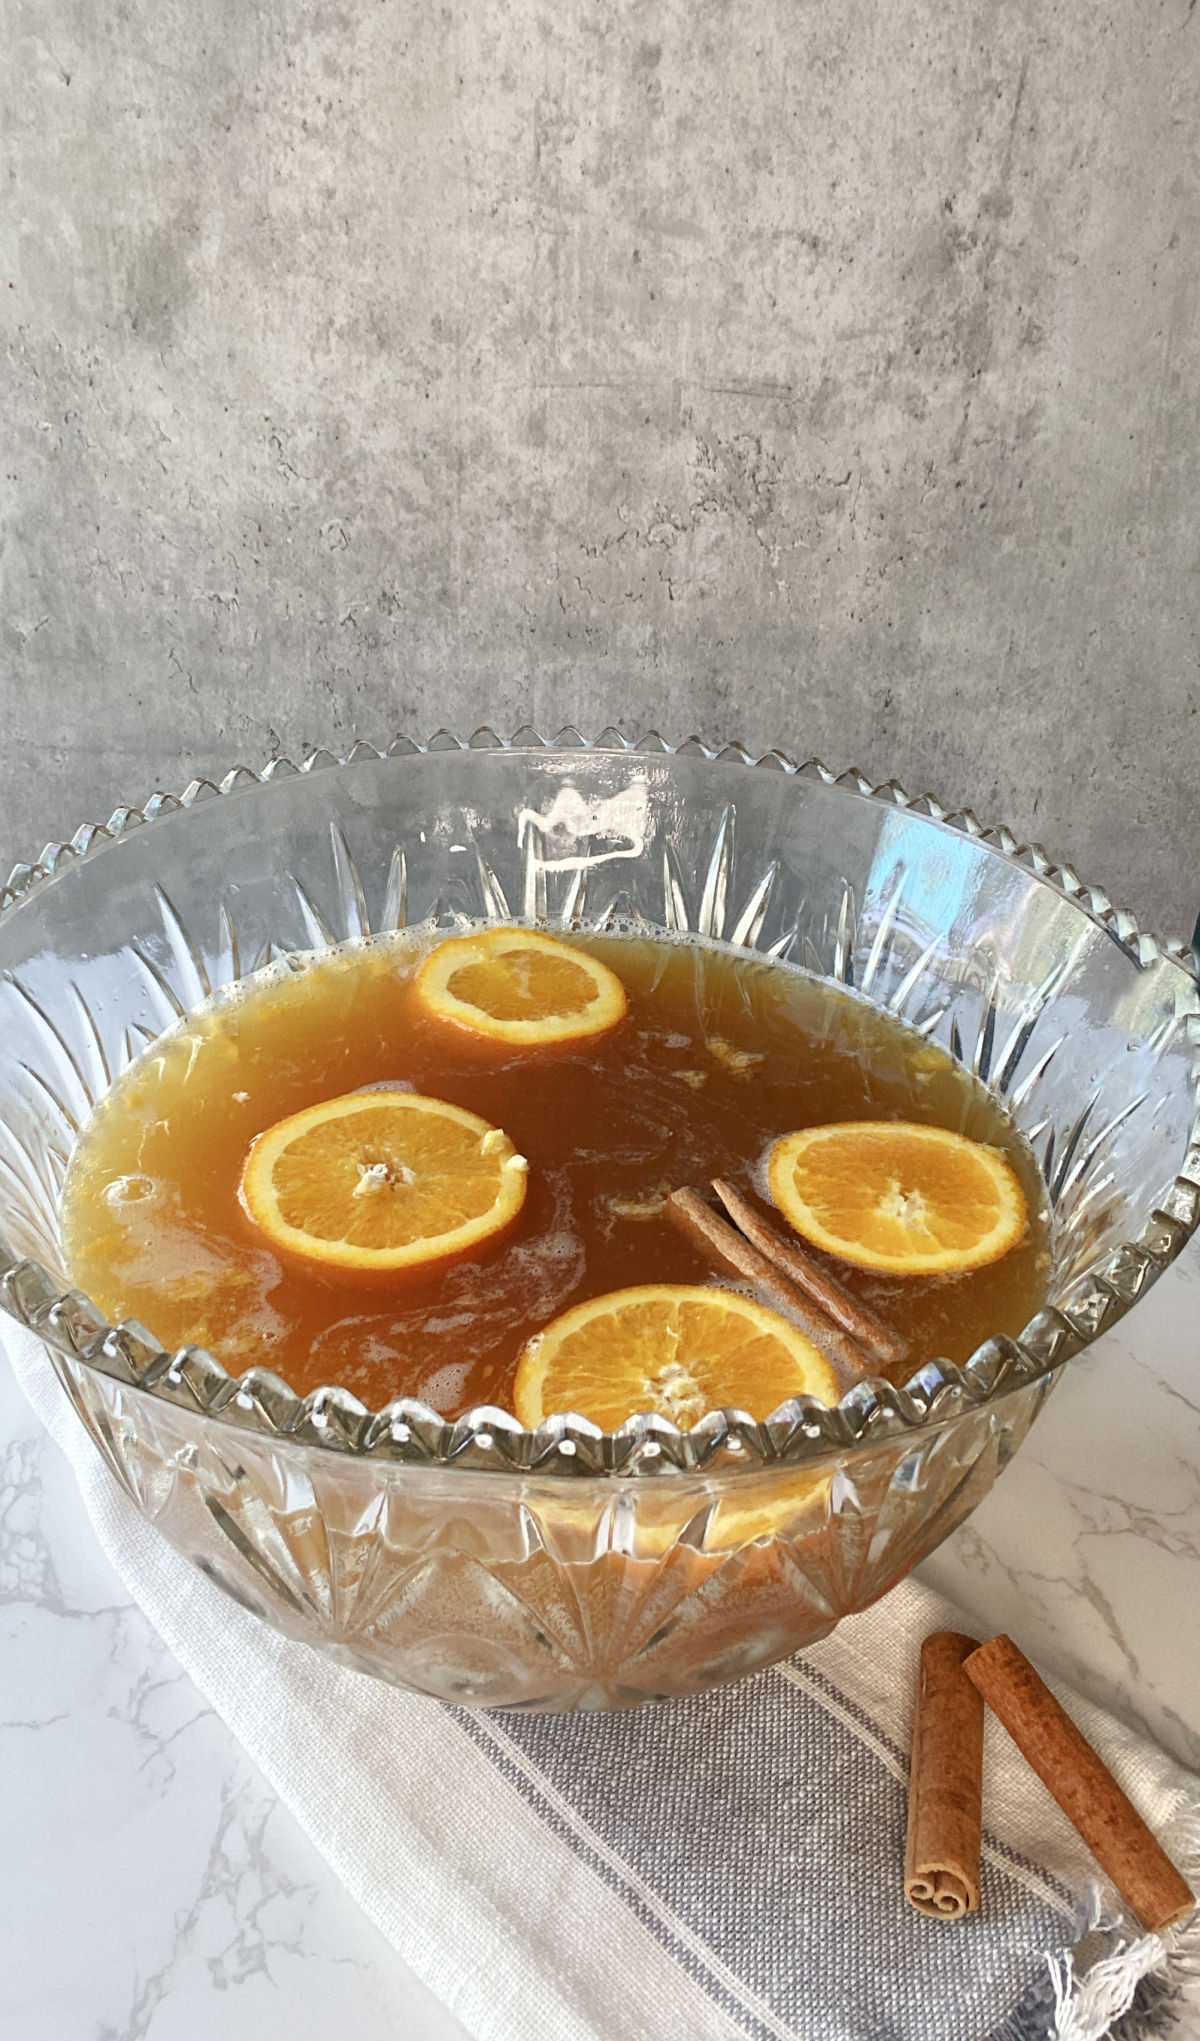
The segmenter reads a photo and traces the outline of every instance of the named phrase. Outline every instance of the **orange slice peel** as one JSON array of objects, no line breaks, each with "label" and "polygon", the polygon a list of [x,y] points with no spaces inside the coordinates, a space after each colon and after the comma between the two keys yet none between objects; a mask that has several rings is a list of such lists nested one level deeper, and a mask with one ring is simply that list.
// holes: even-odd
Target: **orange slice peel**
[{"label": "orange slice peel", "polygon": [[516,1048],[548,1047],[583,1040],[609,1031],[623,1019],[628,1008],[625,990],[616,974],[585,950],[537,932],[516,927],[495,927],[447,939],[427,955],[414,981],[417,1000],[426,1012],[488,1041]]},{"label": "orange slice peel", "polygon": [[356,1093],[322,1102],[276,1123],[252,1142],[238,1192],[244,1210],[272,1249],[319,1272],[387,1277],[458,1259],[483,1246],[515,1220],[525,1200],[528,1166],[507,1135],[475,1114],[443,1101],[407,1091]]},{"label": "orange slice peel", "polygon": [[710,1410],[734,1406],[763,1421],[787,1398],[805,1393],[833,1405],[840,1394],[835,1372],[814,1344],[789,1320],[736,1292],[705,1286],[661,1284],[609,1292],[573,1306],[528,1341],[519,1360],[514,1389],[515,1414],[529,1429],[556,1412],[574,1411],[608,1431],[640,1412],[658,1412],[686,1431]]},{"label": "orange slice peel", "polygon": [[855,1266],[902,1275],[958,1274],[986,1266],[1007,1254],[1023,1236],[1027,1221],[1026,1200],[1016,1173],[1001,1152],[941,1128],[899,1121],[841,1122],[789,1133],[773,1145],[767,1162],[771,1198],[795,1231],[815,1246]]}]

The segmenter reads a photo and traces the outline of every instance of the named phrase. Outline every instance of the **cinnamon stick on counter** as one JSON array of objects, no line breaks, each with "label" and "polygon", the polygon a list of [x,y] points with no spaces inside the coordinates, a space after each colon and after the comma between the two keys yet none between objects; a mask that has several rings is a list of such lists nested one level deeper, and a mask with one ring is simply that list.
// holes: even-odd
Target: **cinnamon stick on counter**
[{"label": "cinnamon stick on counter", "polygon": [[1184,1917],[1195,1905],[1197,1899],[1104,1764],[1011,1639],[1001,1633],[965,1659],[963,1668],[1145,1928],[1156,1933]]},{"label": "cinnamon stick on counter", "polygon": [[871,1372],[871,1362],[860,1347],[755,1247],[715,1211],[695,1189],[683,1188],[670,1193],[663,1210],[674,1225],[714,1263],[735,1275],[768,1288],[783,1302],[798,1325],[832,1360],[858,1375]]},{"label": "cinnamon stick on counter", "polygon": [[962,1670],[964,1660],[977,1649],[977,1639],[944,1630],[926,1637],[922,1646],[912,1752],[904,1878],[905,1896],[918,1911],[935,1919],[958,1919],[978,1908],[981,1837],[983,1702]]},{"label": "cinnamon stick on counter", "polygon": [[714,1178],[712,1186],[735,1225],[769,1262],[814,1300],[826,1315],[844,1329],[871,1358],[886,1366],[898,1363],[906,1354],[905,1342],[856,1298],[793,1239],[782,1233],[729,1182]]}]

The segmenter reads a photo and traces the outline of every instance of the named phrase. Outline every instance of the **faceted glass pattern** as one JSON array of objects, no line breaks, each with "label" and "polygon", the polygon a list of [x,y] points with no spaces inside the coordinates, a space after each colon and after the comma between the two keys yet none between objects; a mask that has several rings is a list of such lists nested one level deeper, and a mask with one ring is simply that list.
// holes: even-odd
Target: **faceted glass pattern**
[{"label": "faceted glass pattern", "polygon": [[[498,738],[485,730],[464,746],[449,737],[250,771],[118,814],[16,871],[0,901],[0,1306],[38,1333],[84,1423],[137,1508],[212,1579],[279,1629],[363,1670],[453,1701],[507,1707],[614,1706],[711,1687],[790,1654],[887,1590],[971,1511],[1017,1447],[1063,1363],[1129,1308],[1195,1229],[1200,1202],[1196,1101],[1200,1000],[1187,953],[1155,939],[1035,848],[860,776],[659,740]],[[634,1418],[612,1435],[567,1415],[527,1433],[501,1409],[448,1423],[409,1399],[372,1413],[336,1385],[301,1399],[263,1369],[234,1380],[201,1348],[164,1353],[149,1328],[112,1325],[66,1282],[56,1228],[63,1176],[80,1124],[122,1068],[211,992],[277,959],[405,925],[509,920],[688,931],[795,962],[884,1006],[947,1048],[1002,1098],[1042,1163],[1055,1216],[1050,1302],[1018,1340],[991,1340],[963,1367],[929,1363],[902,1388],[862,1382],[832,1412],[801,1397],[758,1425],[739,1412],[714,1412],[686,1435],[661,1418]]]}]

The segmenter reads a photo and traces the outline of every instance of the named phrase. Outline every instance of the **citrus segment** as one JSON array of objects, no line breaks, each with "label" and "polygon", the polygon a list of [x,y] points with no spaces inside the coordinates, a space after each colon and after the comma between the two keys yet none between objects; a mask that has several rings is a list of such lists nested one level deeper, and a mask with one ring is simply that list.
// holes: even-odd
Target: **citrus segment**
[{"label": "citrus segment", "polygon": [[788,1397],[807,1393],[830,1405],[839,1399],[838,1379],[820,1351],[799,1329],[773,1311],[734,1292],[692,1285],[649,1285],[606,1293],[569,1309],[528,1342],[519,1360],[514,1390],[514,1409],[521,1422],[532,1429],[548,1414],[571,1410],[609,1431],[635,1413],[656,1412],[688,1430],[710,1410],[734,1406],[763,1421]]},{"label": "citrus segment", "polygon": [[815,1245],[857,1266],[900,1274],[920,1275],[965,1272],[1000,1259],[1019,1241],[1026,1227],[1026,1202],[1013,1168],[997,1150],[940,1128],[903,1122],[837,1122],[788,1134],[772,1146],[768,1164],[769,1189],[776,1204],[796,1232]]},{"label": "citrus segment", "polygon": [[513,927],[499,927],[445,940],[427,956],[416,978],[416,993],[427,1011],[483,1037],[516,1047],[537,1047],[585,1039],[608,1031],[622,1020],[628,1007],[624,987],[614,972],[588,953],[540,933]]},{"label": "citrus segment", "polygon": [[359,1093],[328,1100],[278,1122],[252,1143],[243,1171],[239,1194],[244,1208],[275,1249],[325,1269],[387,1274],[455,1258],[481,1245],[516,1218],[524,1202],[528,1167],[506,1134],[474,1114],[440,1100],[404,1091]]}]

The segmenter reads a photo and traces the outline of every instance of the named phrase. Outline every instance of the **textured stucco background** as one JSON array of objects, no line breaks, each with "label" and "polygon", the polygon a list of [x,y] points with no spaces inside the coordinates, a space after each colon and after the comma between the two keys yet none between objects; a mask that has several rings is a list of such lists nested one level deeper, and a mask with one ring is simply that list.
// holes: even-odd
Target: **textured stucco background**
[{"label": "textured stucco background", "polygon": [[638,0],[615,6],[568,0],[4,0],[0,148],[6,161],[3,667],[0,673],[0,867],[153,788],[320,742],[526,722],[734,736],[901,778],[1041,839],[1150,920],[1180,932],[1200,905],[1197,846],[1200,161],[1200,14],[1193,0],[742,0]]}]

